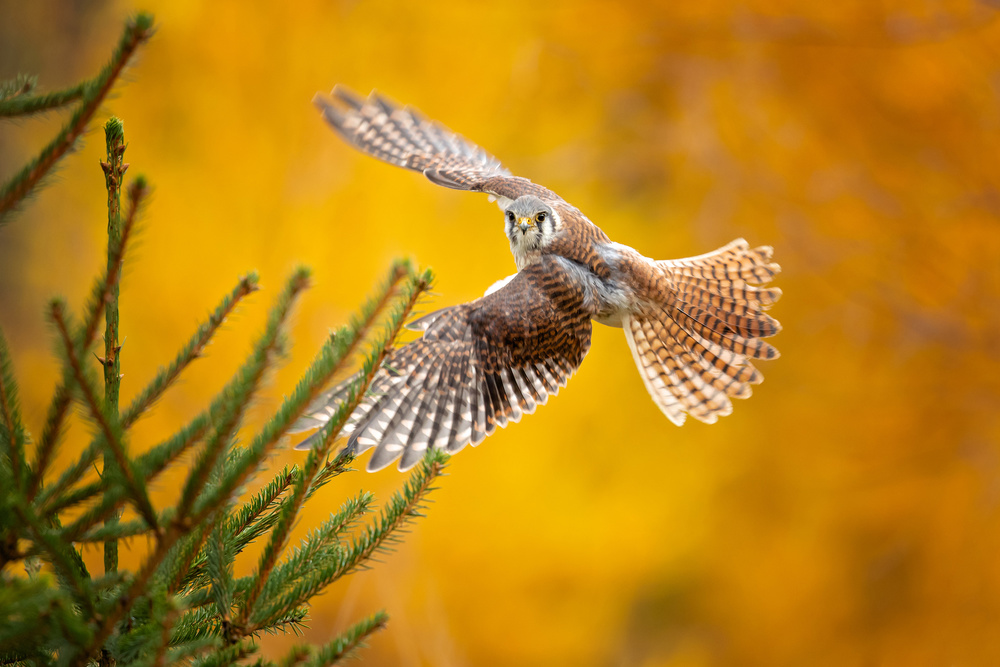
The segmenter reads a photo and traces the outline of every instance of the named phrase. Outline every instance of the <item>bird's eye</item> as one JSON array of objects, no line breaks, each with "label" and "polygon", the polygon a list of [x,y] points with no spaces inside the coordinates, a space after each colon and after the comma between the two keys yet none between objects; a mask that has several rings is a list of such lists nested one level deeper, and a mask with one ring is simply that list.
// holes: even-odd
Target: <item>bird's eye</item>
[{"label": "bird's eye", "polygon": [[539,212],[536,216],[536,220],[539,224],[540,223],[544,222],[546,218],[546,213],[544,212]]},{"label": "bird's eye", "polygon": [[514,222],[515,220],[515,214],[511,211],[507,211],[506,217],[510,222]]}]

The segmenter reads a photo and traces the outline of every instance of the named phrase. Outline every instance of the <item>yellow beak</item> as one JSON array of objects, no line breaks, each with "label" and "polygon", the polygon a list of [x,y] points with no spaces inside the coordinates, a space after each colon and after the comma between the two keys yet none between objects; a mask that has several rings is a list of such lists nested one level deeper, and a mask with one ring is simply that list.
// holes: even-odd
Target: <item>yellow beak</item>
[{"label": "yellow beak", "polygon": [[527,229],[529,227],[534,225],[534,219],[529,217],[518,217],[518,224],[522,231]]}]

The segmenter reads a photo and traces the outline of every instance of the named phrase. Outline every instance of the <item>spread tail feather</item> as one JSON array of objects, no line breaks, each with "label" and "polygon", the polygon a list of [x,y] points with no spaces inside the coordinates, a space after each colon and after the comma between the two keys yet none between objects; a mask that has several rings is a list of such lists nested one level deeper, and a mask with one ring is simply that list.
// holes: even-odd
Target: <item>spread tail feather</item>
[{"label": "spread tail feather", "polygon": [[760,383],[764,378],[749,360],[777,358],[778,351],[762,339],[780,332],[780,324],[763,311],[781,296],[780,288],[763,288],[781,269],[771,261],[772,249],[766,246],[751,249],[741,238],[718,250],[697,257],[653,263],[646,303],[622,318],[625,335],[644,384],[654,401],[672,422],[681,426],[687,414],[708,424],[732,412],[732,398],[748,398],[751,394],[751,385]]}]

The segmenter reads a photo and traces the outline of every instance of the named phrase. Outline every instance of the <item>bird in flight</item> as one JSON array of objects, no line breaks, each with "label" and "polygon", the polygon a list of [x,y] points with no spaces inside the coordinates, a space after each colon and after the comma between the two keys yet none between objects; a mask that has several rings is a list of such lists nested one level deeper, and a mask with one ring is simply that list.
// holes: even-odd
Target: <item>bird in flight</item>
[{"label": "bird in flight", "polygon": [[[389,163],[423,173],[431,182],[453,189],[485,193],[499,205],[517,273],[493,285],[482,298],[425,315],[407,326],[423,333],[422,337],[393,351],[374,378],[369,391],[344,428],[349,437],[347,447],[354,455],[374,447],[367,470],[380,470],[398,459],[400,471],[411,467],[432,447],[453,453],[534,411],[562,388],[582,362],[590,347],[592,322],[622,328],[642,380],[656,405],[673,424],[682,425],[687,414],[708,424],[732,412],[732,398],[747,398],[763,377],[750,360],[776,358],[779,352],[763,339],[777,334],[781,325],[764,311],[780,297],[781,289],[764,287],[780,270],[768,246],[752,248],[741,238],[707,254],[676,260],[655,260],[612,240],[582,212],[550,190],[511,173],[492,155],[412,108],[397,106],[374,91],[366,100],[338,85],[329,96],[319,94],[314,101],[325,119],[344,140],[358,150]],[[349,391],[350,379],[321,395],[293,428],[294,432],[318,428],[328,422]],[[305,450],[316,444],[319,431],[296,447]]]}]

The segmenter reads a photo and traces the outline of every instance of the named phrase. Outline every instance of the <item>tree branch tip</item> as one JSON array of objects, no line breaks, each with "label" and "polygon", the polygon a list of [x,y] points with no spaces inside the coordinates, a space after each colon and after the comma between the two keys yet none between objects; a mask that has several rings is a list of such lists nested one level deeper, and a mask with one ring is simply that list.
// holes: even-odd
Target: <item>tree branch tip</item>
[{"label": "tree branch tip", "polygon": [[240,286],[245,292],[250,293],[260,290],[261,286],[259,283],[259,274],[255,271],[251,271],[240,278]]},{"label": "tree branch tip", "polygon": [[[149,188],[149,184],[144,175],[140,174],[133,181],[129,187],[128,192],[129,198],[134,201],[144,196]],[[128,168],[129,164],[127,162],[123,167],[123,171]]]},{"label": "tree branch tip", "polygon": [[146,12],[139,12],[129,19],[129,29],[145,34],[147,38],[154,32],[155,17],[152,13]]},{"label": "tree branch tip", "polygon": [[123,121],[119,118],[115,116],[111,116],[106,122],[104,128],[106,141],[109,148],[120,146],[124,139]]},{"label": "tree branch tip", "polygon": [[296,268],[291,279],[292,287],[296,291],[310,287],[312,276],[312,270],[306,266],[301,266]]},{"label": "tree branch tip", "polygon": [[36,76],[23,73],[18,73],[14,78],[2,83],[11,86],[5,89],[9,92],[5,100],[10,100],[30,92],[37,86],[38,77]]},{"label": "tree branch tip", "polygon": [[413,272],[413,264],[409,258],[400,258],[393,261],[392,266],[393,278],[398,279]]}]

